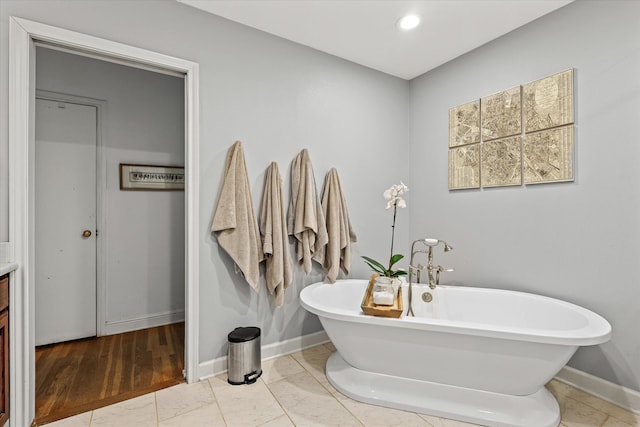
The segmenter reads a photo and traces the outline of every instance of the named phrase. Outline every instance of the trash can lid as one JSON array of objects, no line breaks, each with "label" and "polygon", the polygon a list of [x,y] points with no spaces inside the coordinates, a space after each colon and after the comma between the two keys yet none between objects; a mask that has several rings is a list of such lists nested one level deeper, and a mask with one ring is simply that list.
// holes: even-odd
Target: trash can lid
[{"label": "trash can lid", "polygon": [[260,327],[238,327],[228,334],[228,341],[236,343],[240,342],[244,342],[252,340],[260,336]]}]

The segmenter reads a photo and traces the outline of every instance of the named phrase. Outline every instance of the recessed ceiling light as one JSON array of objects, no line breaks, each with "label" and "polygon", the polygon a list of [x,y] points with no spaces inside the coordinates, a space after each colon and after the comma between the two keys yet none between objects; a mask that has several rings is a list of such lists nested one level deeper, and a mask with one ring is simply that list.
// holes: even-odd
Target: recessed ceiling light
[{"label": "recessed ceiling light", "polygon": [[407,31],[415,28],[420,24],[421,20],[420,16],[414,14],[410,14],[401,18],[398,22],[398,27],[403,30]]}]

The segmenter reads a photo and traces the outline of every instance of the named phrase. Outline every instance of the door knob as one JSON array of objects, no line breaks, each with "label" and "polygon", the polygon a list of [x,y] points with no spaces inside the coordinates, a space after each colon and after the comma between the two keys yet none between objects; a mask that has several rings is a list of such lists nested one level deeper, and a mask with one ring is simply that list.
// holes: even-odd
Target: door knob
[{"label": "door knob", "polygon": [[82,234],[83,237],[87,238],[91,236],[92,234],[90,230],[84,230]]}]

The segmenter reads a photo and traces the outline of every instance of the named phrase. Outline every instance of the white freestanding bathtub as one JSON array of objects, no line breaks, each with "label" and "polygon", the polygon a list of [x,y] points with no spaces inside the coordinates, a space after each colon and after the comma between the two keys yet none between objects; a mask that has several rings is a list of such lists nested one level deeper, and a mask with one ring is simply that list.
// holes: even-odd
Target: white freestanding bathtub
[{"label": "white freestanding bathtub", "polygon": [[[556,400],[544,386],[567,362],[579,346],[601,344],[610,338],[611,326],[605,319],[586,309],[560,300],[520,292],[492,289],[441,285],[432,290],[426,285],[413,285],[413,306],[416,317],[406,317],[408,286],[403,287],[405,313],[398,319],[364,315],[360,307],[368,282],[364,280],[342,280],[332,284],[316,283],[305,288],[300,295],[302,306],[319,317],[324,328],[337,350],[328,360],[326,370],[328,379],[337,390],[359,401],[490,426],[514,426],[551,427],[560,424],[560,412]],[[422,295],[428,291],[433,297],[431,302],[423,302]]]}]

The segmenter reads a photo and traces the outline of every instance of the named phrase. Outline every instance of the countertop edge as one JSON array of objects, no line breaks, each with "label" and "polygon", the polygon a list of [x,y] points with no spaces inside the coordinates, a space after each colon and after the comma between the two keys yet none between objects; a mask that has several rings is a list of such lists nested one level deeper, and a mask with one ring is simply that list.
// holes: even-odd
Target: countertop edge
[{"label": "countertop edge", "polygon": [[2,276],[11,272],[17,269],[18,268],[18,264],[17,263],[13,263],[9,262],[11,263],[0,263],[0,276]]}]

